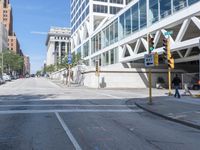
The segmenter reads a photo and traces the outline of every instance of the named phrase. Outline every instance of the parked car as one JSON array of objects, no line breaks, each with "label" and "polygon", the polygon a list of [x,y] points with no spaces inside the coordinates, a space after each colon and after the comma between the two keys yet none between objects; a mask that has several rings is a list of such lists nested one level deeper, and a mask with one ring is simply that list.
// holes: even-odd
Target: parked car
[{"label": "parked car", "polygon": [[11,81],[11,79],[10,75],[4,74],[3,76],[3,80],[7,81]]},{"label": "parked car", "polygon": [[198,74],[194,76],[191,80],[191,81],[188,86],[189,88],[190,89],[195,90],[199,90],[200,88],[200,84],[199,75]]},{"label": "parked car", "polygon": [[5,83],[5,79],[4,81],[2,77],[0,77],[0,84],[4,84]]}]

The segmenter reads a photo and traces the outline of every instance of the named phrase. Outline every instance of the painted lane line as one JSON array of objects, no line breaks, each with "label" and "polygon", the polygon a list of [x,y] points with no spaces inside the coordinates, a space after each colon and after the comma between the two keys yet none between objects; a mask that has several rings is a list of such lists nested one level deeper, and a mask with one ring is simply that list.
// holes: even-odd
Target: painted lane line
[{"label": "painted lane line", "polygon": [[101,93],[99,93],[97,94],[101,95],[113,98],[118,99],[126,99],[124,97],[120,97],[109,94]]},{"label": "painted lane line", "polygon": [[3,114],[23,114],[40,113],[53,113],[57,112],[62,113],[60,112],[65,113],[134,113],[145,112],[141,109],[132,110],[130,109],[118,109],[120,110],[112,109],[74,109],[62,110],[58,110],[54,109],[56,110],[12,110],[0,111],[0,115]]},{"label": "painted lane line", "polygon": [[65,131],[71,141],[74,146],[76,150],[82,150],[80,146],[72,134],[67,126],[64,121],[61,117],[58,112],[55,112],[57,118]]},{"label": "painted lane line", "polygon": [[15,105],[0,105],[0,109],[2,107],[63,107],[61,106],[70,107],[136,107],[136,105],[97,105],[99,104],[95,105],[89,105],[73,104],[40,104],[34,105],[36,104],[30,105],[17,104]]}]

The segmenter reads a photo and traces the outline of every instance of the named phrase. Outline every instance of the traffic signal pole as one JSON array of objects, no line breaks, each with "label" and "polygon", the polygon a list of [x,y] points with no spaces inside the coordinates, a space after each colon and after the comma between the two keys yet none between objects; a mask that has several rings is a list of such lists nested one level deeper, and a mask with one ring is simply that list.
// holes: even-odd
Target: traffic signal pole
[{"label": "traffic signal pole", "polygon": [[169,85],[168,90],[169,93],[168,93],[170,97],[172,95],[171,82],[171,61],[172,57],[170,47],[170,40],[168,36],[167,43],[167,52],[168,66],[168,87]]},{"label": "traffic signal pole", "polygon": [[[149,68],[148,78],[149,82],[149,103],[147,104],[152,105],[152,70],[153,69]],[[150,46],[150,37],[151,39],[150,34],[147,34],[148,48],[148,53],[150,54],[151,53]]]},{"label": "traffic signal pole", "polygon": [[173,95],[172,94],[171,83],[171,69],[172,68],[168,67],[168,77],[169,91],[169,96]]}]

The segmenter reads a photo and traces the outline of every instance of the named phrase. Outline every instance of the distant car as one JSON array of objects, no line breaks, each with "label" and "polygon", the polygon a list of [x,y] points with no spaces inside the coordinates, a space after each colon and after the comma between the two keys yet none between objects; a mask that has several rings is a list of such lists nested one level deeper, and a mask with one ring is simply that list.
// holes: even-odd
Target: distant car
[{"label": "distant car", "polygon": [[7,81],[11,81],[11,77],[9,75],[5,74],[4,74],[2,78],[3,78],[3,80]]},{"label": "distant car", "polygon": [[31,76],[27,74],[26,73],[25,77],[28,78]]},{"label": "distant car", "polygon": [[35,74],[31,74],[31,77],[35,77]]}]

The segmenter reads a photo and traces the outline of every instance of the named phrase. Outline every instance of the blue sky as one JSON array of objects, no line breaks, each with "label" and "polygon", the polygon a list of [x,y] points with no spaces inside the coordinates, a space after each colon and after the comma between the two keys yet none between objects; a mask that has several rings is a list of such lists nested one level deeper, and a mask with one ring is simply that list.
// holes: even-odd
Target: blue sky
[{"label": "blue sky", "polygon": [[31,32],[48,32],[51,26],[70,27],[70,0],[10,0],[13,9],[14,29],[20,43],[21,49],[23,50],[24,54],[30,56],[31,62],[31,72],[34,73],[41,68],[43,64],[46,59],[46,48],[45,43],[46,39],[46,35],[34,34]]}]

